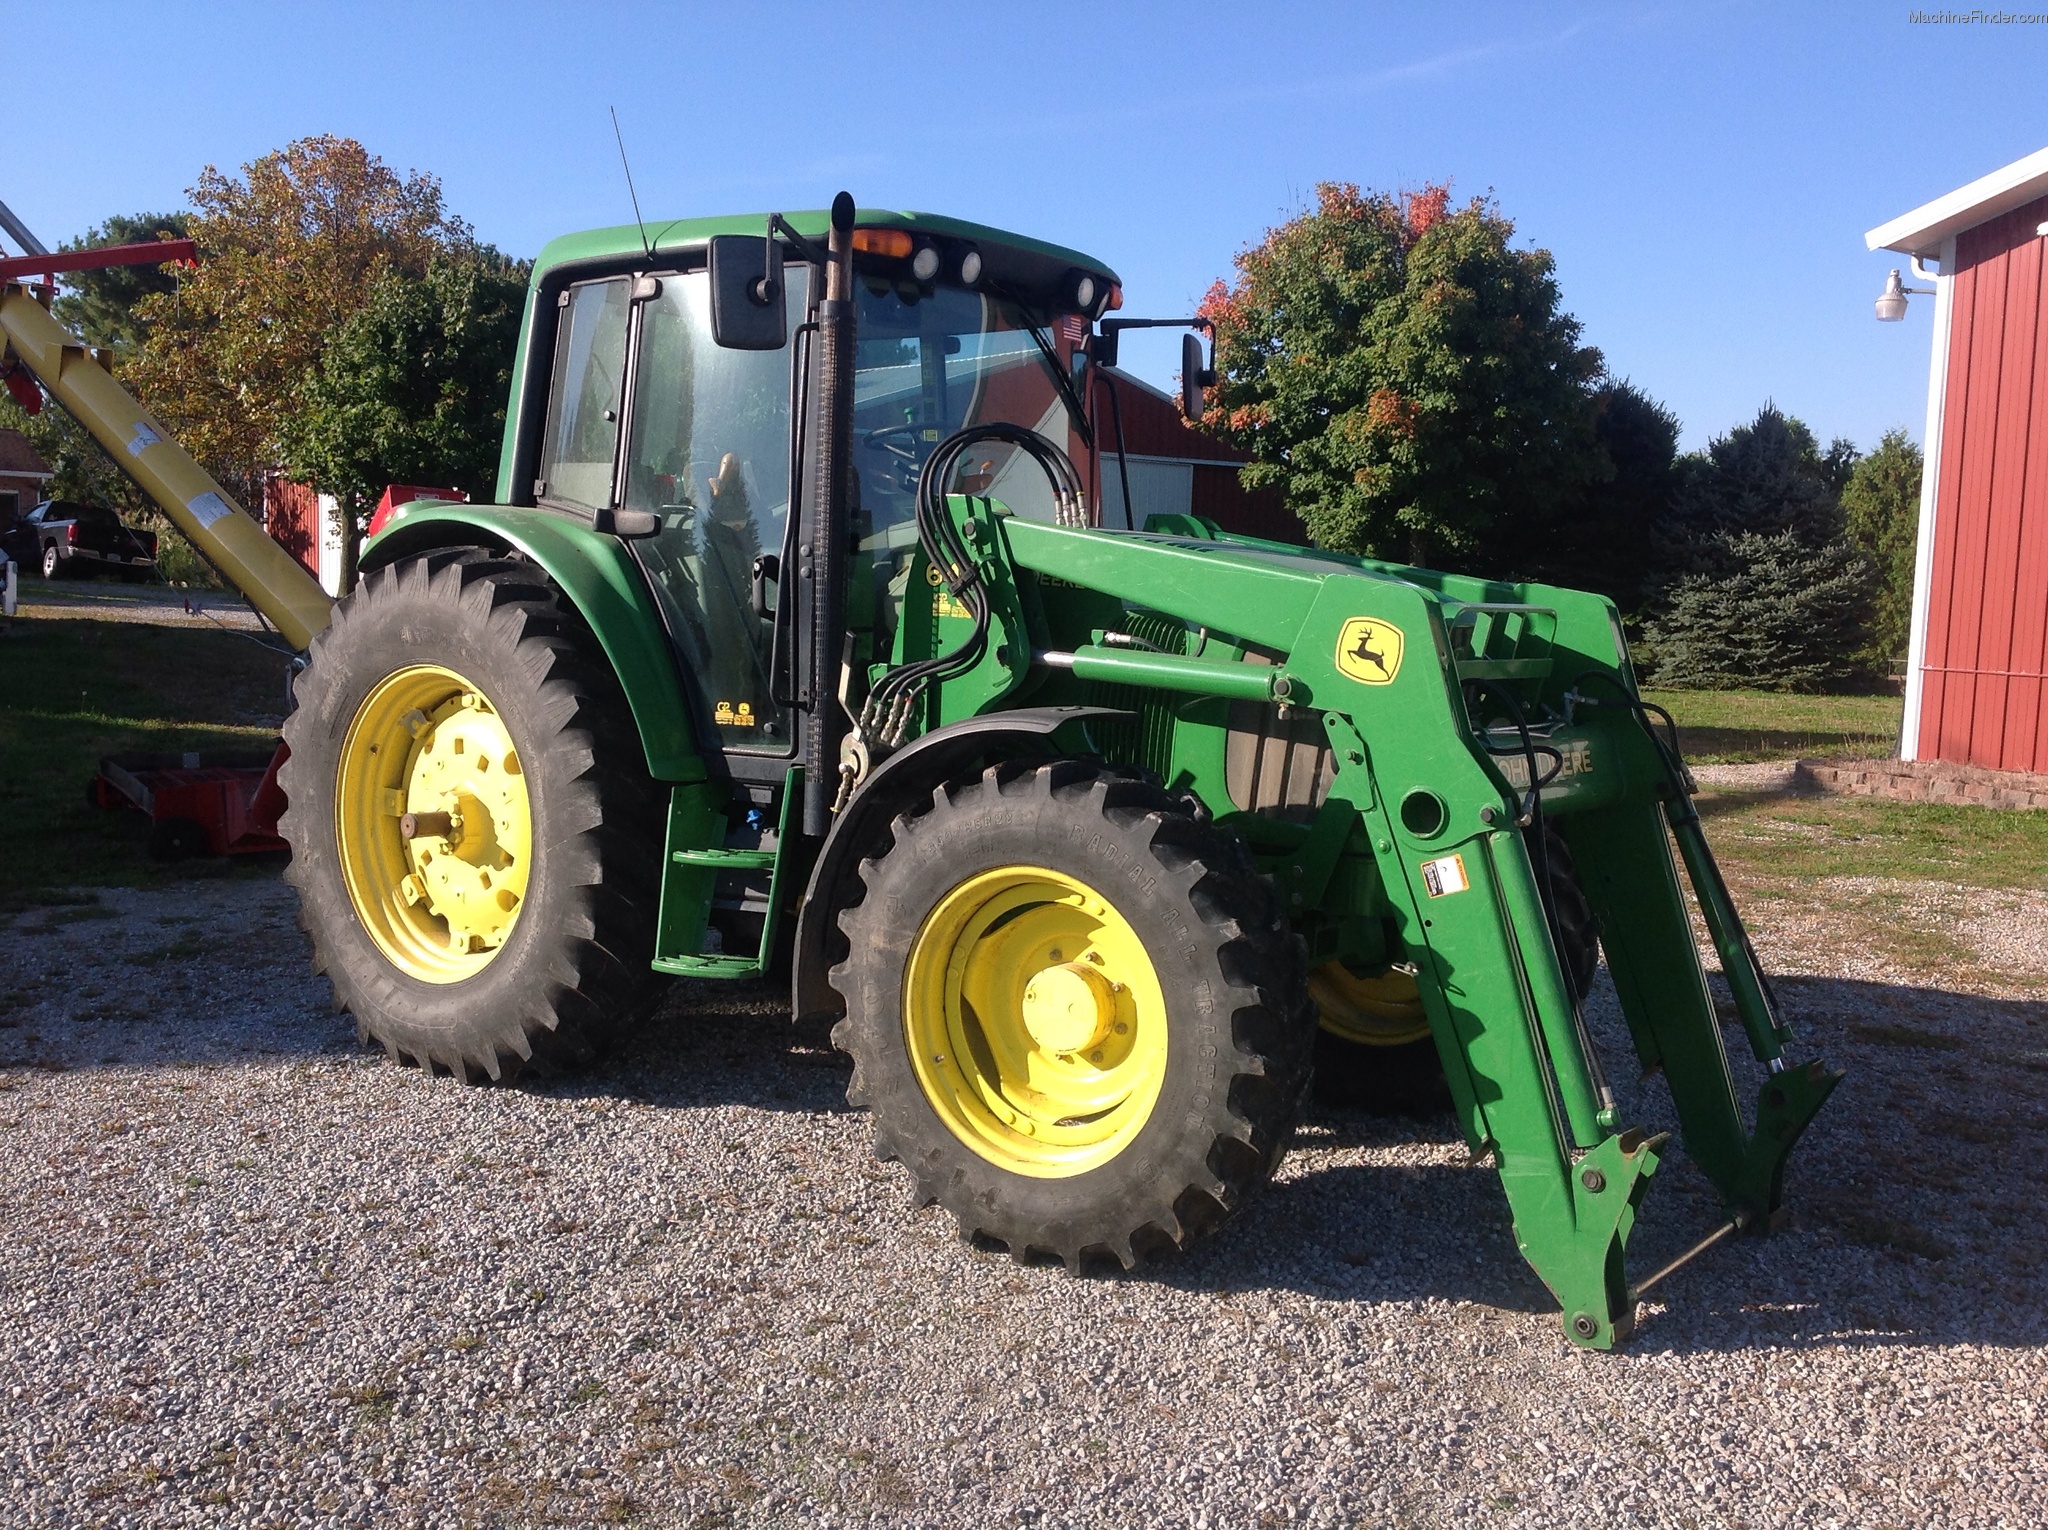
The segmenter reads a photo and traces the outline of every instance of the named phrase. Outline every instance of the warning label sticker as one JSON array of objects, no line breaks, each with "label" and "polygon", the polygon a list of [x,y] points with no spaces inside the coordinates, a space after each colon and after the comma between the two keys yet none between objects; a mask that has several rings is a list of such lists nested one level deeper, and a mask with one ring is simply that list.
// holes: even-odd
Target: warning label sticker
[{"label": "warning label sticker", "polygon": [[933,589],[933,601],[932,608],[934,617],[948,617],[971,618],[972,613],[944,584],[937,567],[927,566],[925,575],[927,582]]},{"label": "warning label sticker", "polygon": [[139,457],[146,448],[161,441],[162,437],[151,426],[144,422],[137,422],[134,427],[133,434],[127,445],[127,450],[130,455]]},{"label": "warning label sticker", "polygon": [[1422,863],[1420,869],[1427,895],[1433,899],[1467,890],[1470,885],[1461,855],[1454,854]]},{"label": "warning label sticker", "polygon": [[231,513],[231,507],[220,494],[210,491],[199,495],[190,500],[187,507],[202,527],[209,527],[215,522]]}]

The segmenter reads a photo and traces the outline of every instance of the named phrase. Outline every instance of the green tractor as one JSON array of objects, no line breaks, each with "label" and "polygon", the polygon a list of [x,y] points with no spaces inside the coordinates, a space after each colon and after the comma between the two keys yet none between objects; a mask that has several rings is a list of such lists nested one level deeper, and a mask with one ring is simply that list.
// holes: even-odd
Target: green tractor
[{"label": "green tractor", "polygon": [[[797,1017],[833,1017],[877,1146],[972,1236],[1027,1257],[1131,1267],[1217,1228],[1274,1173],[1317,1072],[1331,1089],[1445,1088],[1473,1152],[1497,1163],[1523,1252],[1560,1301],[1572,1341],[1606,1348],[1630,1328],[1638,1300],[1622,1251],[1664,1143],[1619,1121],[1582,1009],[1603,946],[1640,1062],[1668,1076],[1689,1154],[1721,1192],[1726,1218],[1705,1241],[1773,1221],[1786,1155],[1837,1076],[1781,1059],[1788,1034],[1691,810],[1686,770],[1637,693],[1613,606],[1593,594],[1460,577],[1231,535],[1184,513],[1110,530],[1065,444],[1094,438],[1094,378],[1119,328],[1115,273],[1080,253],[944,217],[857,211],[843,194],[829,212],[597,231],[554,241],[537,261],[508,410],[497,505],[412,502],[373,527],[358,588],[313,641],[287,734],[285,833],[317,960],[367,1041],[463,1079],[583,1063],[654,1004],[662,978],[788,978]],[[1674,843],[1766,1078],[1747,1128],[1686,914]]]}]

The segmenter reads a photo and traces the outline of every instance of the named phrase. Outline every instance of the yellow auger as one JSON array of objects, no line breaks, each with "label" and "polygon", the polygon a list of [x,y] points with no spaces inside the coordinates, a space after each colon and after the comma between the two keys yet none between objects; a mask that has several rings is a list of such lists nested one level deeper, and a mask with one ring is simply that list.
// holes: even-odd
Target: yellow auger
[{"label": "yellow auger", "polygon": [[[79,343],[44,308],[53,285],[34,287],[10,280],[0,287],[0,335],[5,335],[6,359],[19,362],[81,423],[186,536],[295,648],[304,649],[329,620],[333,603],[312,575],[275,542],[113,377],[102,353]],[[0,275],[25,274],[13,268],[68,269],[80,263],[77,255],[0,260]],[[105,257],[122,251],[91,251],[94,265],[111,264]],[[174,258],[145,246],[140,253],[158,259]]]}]

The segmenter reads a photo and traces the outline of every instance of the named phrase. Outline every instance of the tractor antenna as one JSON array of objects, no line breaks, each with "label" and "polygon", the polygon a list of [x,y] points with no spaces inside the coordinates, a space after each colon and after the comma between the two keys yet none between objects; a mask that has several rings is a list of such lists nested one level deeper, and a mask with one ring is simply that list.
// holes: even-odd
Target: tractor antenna
[{"label": "tractor antenna", "polygon": [[615,106],[609,108],[612,120],[631,199],[645,254],[651,259],[652,253],[641,214],[617,117]]}]

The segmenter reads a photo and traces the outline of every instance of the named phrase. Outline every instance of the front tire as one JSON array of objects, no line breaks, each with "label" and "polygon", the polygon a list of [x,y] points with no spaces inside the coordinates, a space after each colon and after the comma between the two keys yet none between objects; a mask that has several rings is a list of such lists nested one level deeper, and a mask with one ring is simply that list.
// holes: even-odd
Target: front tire
[{"label": "front tire", "polygon": [[281,823],[316,967],[332,980],[337,1005],[354,1013],[361,1038],[426,1068],[501,1079],[537,1062],[563,1067],[587,1062],[655,993],[652,957],[662,828],[659,794],[647,776],[628,706],[594,638],[534,566],[472,550],[445,550],[371,573],[314,641],[283,736],[291,752],[278,777],[290,803]]},{"label": "front tire", "polygon": [[914,1178],[917,1203],[942,1202],[968,1237],[1005,1245],[1017,1260],[1048,1253],[1072,1268],[1106,1257],[1126,1267],[1180,1247],[1226,1220],[1271,1176],[1293,1132],[1307,1087],[1313,1026],[1300,949],[1269,890],[1234,848],[1157,788],[1082,760],[1032,766],[1012,762],[936,792],[924,810],[895,820],[891,847],[859,868],[865,897],[839,917],[850,951],[831,977],[848,1006],[833,1038],[856,1062],[848,1099],[873,1111],[878,1157],[901,1160]]}]

